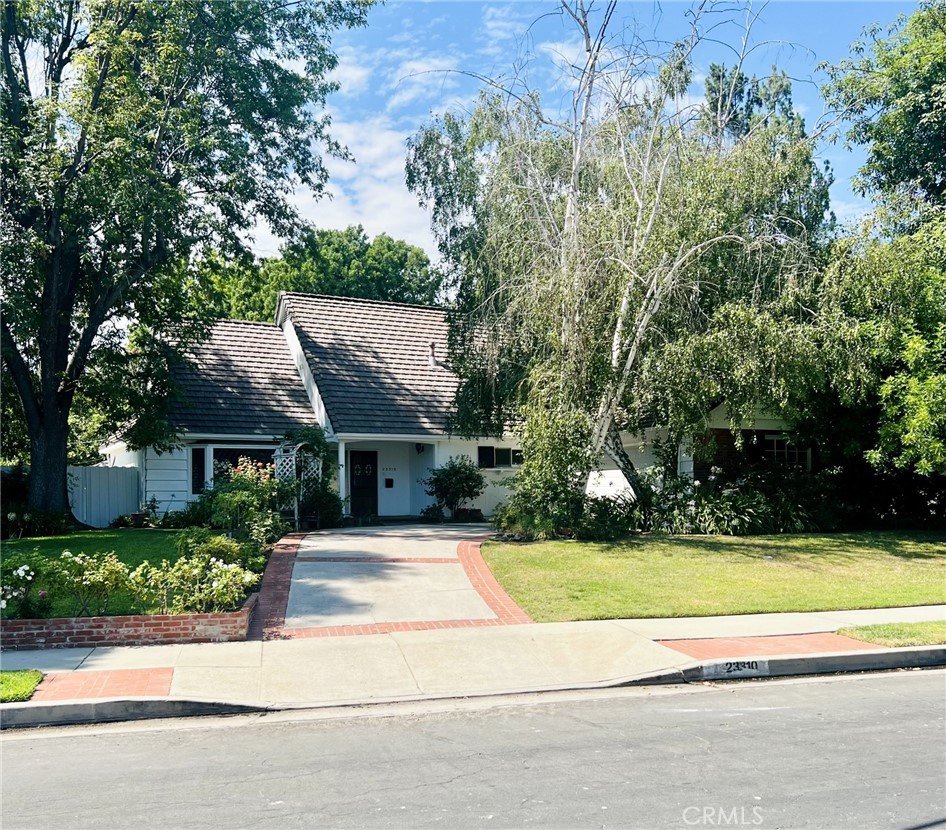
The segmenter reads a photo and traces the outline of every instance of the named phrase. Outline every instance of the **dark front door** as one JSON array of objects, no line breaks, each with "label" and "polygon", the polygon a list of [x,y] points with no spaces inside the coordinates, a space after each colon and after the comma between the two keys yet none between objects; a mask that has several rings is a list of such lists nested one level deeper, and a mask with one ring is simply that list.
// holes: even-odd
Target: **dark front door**
[{"label": "dark front door", "polygon": [[376,516],[378,511],[378,494],[377,451],[351,451],[349,457],[351,509],[351,515],[358,517]]}]

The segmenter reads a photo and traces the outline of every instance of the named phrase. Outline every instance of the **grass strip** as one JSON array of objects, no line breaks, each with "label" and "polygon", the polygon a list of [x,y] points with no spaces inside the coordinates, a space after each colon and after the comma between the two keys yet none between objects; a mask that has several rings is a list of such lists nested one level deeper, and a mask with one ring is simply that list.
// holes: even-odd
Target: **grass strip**
[{"label": "grass strip", "polygon": [[19,670],[15,671],[0,671],[0,703],[28,701],[43,678],[42,672],[35,670]]},{"label": "grass strip", "polygon": [[903,647],[946,644],[946,620],[924,622],[881,624],[860,626],[841,629],[836,633],[850,638],[887,647]]},{"label": "grass strip", "polygon": [[911,606],[946,603],[946,533],[866,532],[742,537],[704,536],[640,536],[613,543],[560,541],[523,544],[490,542],[483,545],[483,555],[495,576],[512,598],[537,622],[606,619],[726,615]]}]

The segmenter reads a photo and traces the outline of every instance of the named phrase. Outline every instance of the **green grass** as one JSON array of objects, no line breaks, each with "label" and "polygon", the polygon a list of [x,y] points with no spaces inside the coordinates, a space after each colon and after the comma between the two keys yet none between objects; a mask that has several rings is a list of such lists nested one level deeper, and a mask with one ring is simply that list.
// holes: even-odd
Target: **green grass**
[{"label": "green grass", "polygon": [[[45,557],[58,558],[65,549],[75,553],[115,552],[120,560],[133,569],[146,559],[157,565],[163,558],[174,562],[178,557],[174,542],[177,530],[124,528],[83,531],[57,536],[26,538],[0,542],[0,554],[5,556],[15,552],[26,552],[35,551]],[[145,612],[150,609],[140,607],[129,592],[118,592],[109,601],[109,613],[114,615]],[[51,616],[71,616],[74,609],[68,598],[54,599]],[[47,587],[39,580],[35,591]]]},{"label": "green grass", "polygon": [[642,536],[615,543],[554,542],[519,544],[489,542],[483,546],[483,554],[491,570],[513,599],[538,622],[645,617],[667,617],[848,609],[945,603],[946,599],[946,534],[942,533],[891,533],[815,534],[745,537],[696,537]]},{"label": "green grass", "polygon": [[43,678],[43,674],[36,670],[19,670],[17,671],[0,671],[0,703],[23,701],[29,700],[36,688]]},{"label": "green grass", "polygon": [[869,625],[842,629],[837,633],[851,638],[888,647],[901,647],[946,644],[946,620],[925,622]]}]

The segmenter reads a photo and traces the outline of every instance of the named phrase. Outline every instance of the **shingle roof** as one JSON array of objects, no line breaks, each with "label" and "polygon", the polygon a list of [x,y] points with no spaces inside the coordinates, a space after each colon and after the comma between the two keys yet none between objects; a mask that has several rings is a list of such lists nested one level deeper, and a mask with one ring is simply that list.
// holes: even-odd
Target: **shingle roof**
[{"label": "shingle roof", "polygon": [[170,423],[179,431],[199,433],[281,435],[292,429],[315,423],[315,417],[282,331],[276,325],[242,321],[219,321],[214,325],[208,338],[192,351],[189,364],[176,368],[174,374],[183,394],[171,402]]},{"label": "shingle roof", "polygon": [[444,360],[447,353],[447,321],[443,309],[385,302],[287,292],[283,297],[284,307],[293,324],[336,433],[445,434],[457,384],[456,376],[443,365],[430,366],[430,344],[434,342],[438,361]]}]

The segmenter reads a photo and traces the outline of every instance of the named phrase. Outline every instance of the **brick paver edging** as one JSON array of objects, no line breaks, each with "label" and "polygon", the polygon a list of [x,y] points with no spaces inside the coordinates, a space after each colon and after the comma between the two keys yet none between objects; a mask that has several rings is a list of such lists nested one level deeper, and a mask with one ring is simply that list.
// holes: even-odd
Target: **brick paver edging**
[{"label": "brick paver edging", "polygon": [[[495,579],[482,557],[480,547],[482,541],[463,541],[458,545],[458,559],[407,557],[402,558],[380,557],[338,557],[298,556],[298,548],[306,533],[288,534],[276,547],[271,555],[261,586],[259,610],[250,629],[250,639],[292,639],[384,634],[405,631],[485,627],[501,625],[529,624],[534,622],[508,595]],[[496,617],[495,618],[397,622],[303,628],[285,628],[285,615],[288,602],[293,567],[296,561],[339,562],[415,562],[428,564],[453,563],[459,561],[472,585]]]},{"label": "brick paver edging", "polygon": [[148,668],[144,669],[125,669],[102,671],[87,671],[53,672],[46,674],[31,698],[32,703],[43,703],[52,701],[90,699],[112,697],[169,697],[174,668]]},{"label": "brick paver edging", "polygon": [[835,652],[879,650],[883,647],[828,632],[790,635],[757,635],[753,636],[666,640],[656,640],[658,644],[700,660],[737,658],[744,657],[762,658],[776,656],[831,653]]},{"label": "brick paver edging", "polygon": [[169,615],[135,615],[16,620],[12,619],[3,621],[0,637],[0,650],[111,646],[137,646],[146,645],[242,641],[246,639],[250,620],[257,603],[258,594],[251,594],[240,609],[234,612]]},{"label": "brick paver edging", "polygon": [[481,554],[481,544],[483,540],[478,541],[465,541],[460,543],[458,553],[460,561],[472,585],[489,607],[497,616],[501,624],[528,624],[534,621],[508,595],[492,574]]},{"label": "brick paver edging", "polygon": [[295,532],[286,535],[276,544],[269,557],[260,587],[257,611],[250,624],[248,639],[254,640],[269,639],[278,635],[284,626],[293,569],[299,547],[303,539],[309,534],[305,532]]}]

